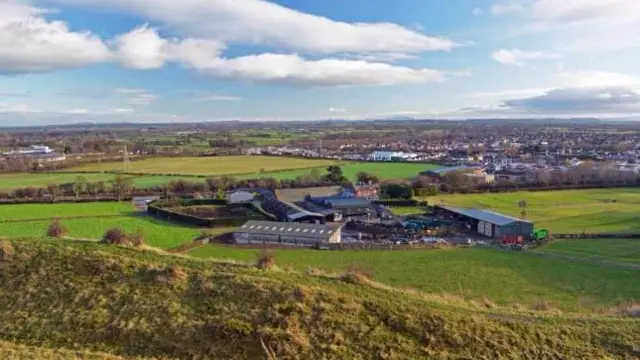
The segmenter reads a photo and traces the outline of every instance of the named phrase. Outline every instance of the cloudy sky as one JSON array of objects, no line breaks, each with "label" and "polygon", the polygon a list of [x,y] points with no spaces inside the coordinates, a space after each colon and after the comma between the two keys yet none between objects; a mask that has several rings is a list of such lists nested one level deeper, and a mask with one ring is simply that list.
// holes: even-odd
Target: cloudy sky
[{"label": "cloudy sky", "polygon": [[270,0],[0,0],[0,125],[54,124],[82,121],[131,121],[146,122],[238,120],[291,120],[383,118],[402,115],[418,118],[509,118],[591,116],[640,120],[640,0],[631,0]]}]

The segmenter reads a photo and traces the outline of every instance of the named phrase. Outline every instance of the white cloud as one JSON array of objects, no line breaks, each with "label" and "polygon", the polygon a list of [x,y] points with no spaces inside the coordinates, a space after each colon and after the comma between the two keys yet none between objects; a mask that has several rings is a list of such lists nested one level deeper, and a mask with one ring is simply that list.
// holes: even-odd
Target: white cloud
[{"label": "white cloud", "polygon": [[347,111],[347,109],[343,108],[336,108],[332,107],[327,110],[332,113],[346,113]]},{"label": "white cloud", "polygon": [[154,103],[158,96],[149,92],[148,90],[140,88],[116,88],[116,93],[123,97],[126,102],[131,105],[148,105]]},{"label": "white cloud", "polygon": [[306,60],[297,55],[269,54],[265,54],[244,56],[235,58],[217,58],[204,62],[186,64],[212,76],[264,82],[277,82],[295,84],[322,86],[347,86],[413,84],[445,81],[444,73],[430,69],[415,69],[382,63],[374,63],[357,60],[327,59],[317,60]]},{"label": "white cloud", "polygon": [[511,1],[502,2],[494,3],[490,9],[491,14],[496,15],[500,15],[518,12],[525,10],[527,8],[520,2],[511,0]]},{"label": "white cloud", "polygon": [[529,23],[518,24],[512,31],[516,35],[521,34],[544,33],[554,37],[545,42],[552,43],[558,48],[562,48],[564,53],[570,52],[587,53],[619,51],[640,47],[640,1],[634,0],[531,0],[526,7],[526,13],[529,18]]},{"label": "white cloud", "polygon": [[636,87],[640,87],[640,78],[635,77],[620,73],[600,71],[579,71],[575,72],[561,71],[556,74],[556,76],[559,80],[561,85],[565,87],[585,87],[596,88],[619,87],[627,87],[631,88]]},{"label": "white cloud", "polygon": [[76,32],[70,31],[65,23],[60,21],[48,21],[42,16],[46,11],[30,6],[18,1],[6,0],[0,0],[0,73],[16,73],[41,72],[88,65],[105,61],[110,57],[110,52],[106,45],[96,36],[88,32]]},{"label": "white cloud", "polygon": [[224,42],[260,44],[297,51],[319,53],[359,52],[364,53],[417,53],[427,51],[447,51],[459,46],[454,41],[440,37],[428,36],[393,23],[350,23],[337,21],[324,17],[301,12],[264,0],[178,0],[55,0],[62,3],[98,8],[114,8],[130,14],[135,14],[166,25],[181,32],[185,36],[214,39]]},{"label": "white cloud", "polygon": [[494,60],[506,65],[523,66],[529,62],[562,58],[562,56],[555,54],[550,54],[537,51],[524,51],[517,49],[501,49],[501,50],[494,52],[492,56],[493,56]]},{"label": "white cloud", "polygon": [[194,100],[200,101],[204,101],[206,102],[208,101],[212,102],[231,101],[239,101],[243,99],[244,98],[236,96],[220,95],[206,95],[198,97]]},{"label": "white cloud", "polygon": [[157,69],[162,67],[168,61],[172,61],[187,60],[194,63],[201,61],[205,61],[212,57],[217,57],[222,49],[224,49],[224,44],[217,41],[188,39],[184,40],[168,39],[161,38],[156,29],[150,28],[147,24],[134,29],[128,33],[118,36],[115,41],[116,53],[117,57],[123,66],[135,69]]}]

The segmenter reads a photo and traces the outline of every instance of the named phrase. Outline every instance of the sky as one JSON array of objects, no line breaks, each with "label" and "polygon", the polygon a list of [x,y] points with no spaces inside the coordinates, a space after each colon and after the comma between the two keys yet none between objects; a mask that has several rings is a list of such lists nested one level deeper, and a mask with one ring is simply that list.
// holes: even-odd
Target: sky
[{"label": "sky", "polygon": [[625,0],[199,0],[0,0],[0,126],[43,125],[84,122],[187,122],[232,120],[255,121],[346,119],[377,119],[404,117],[437,119],[587,117],[640,120],[640,0]]}]

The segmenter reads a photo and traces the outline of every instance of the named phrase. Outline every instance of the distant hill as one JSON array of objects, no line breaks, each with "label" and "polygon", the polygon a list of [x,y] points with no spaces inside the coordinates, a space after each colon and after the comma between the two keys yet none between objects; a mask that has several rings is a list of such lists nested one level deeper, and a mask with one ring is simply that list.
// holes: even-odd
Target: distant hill
[{"label": "distant hill", "polygon": [[4,241],[0,242],[0,338],[8,347],[0,351],[0,357],[14,350],[15,358],[61,358],[68,357],[102,359],[121,357],[176,359],[456,359],[580,359],[631,358],[638,355],[637,343],[640,320],[600,316],[556,315],[509,309],[495,309],[490,303],[474,305],[457,300],[392,289],[370,282],[357,272],[343,278],[310,275],[280,270],[262,270],[247,266],[196,260],[89,243],[57,242],[41,240]]}]

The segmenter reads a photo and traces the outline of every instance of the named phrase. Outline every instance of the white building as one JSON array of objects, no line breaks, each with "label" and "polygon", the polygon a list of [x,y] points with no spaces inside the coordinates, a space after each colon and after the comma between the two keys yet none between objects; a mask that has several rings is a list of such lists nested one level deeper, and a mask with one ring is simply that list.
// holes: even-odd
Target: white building
[{"label": "white building", "polygon": [[368,159],[371,161],[406,161],[415,160],[418,156],[417,154],[413,153],[398,152],[386,151],[375,151],[369,155]]}]

